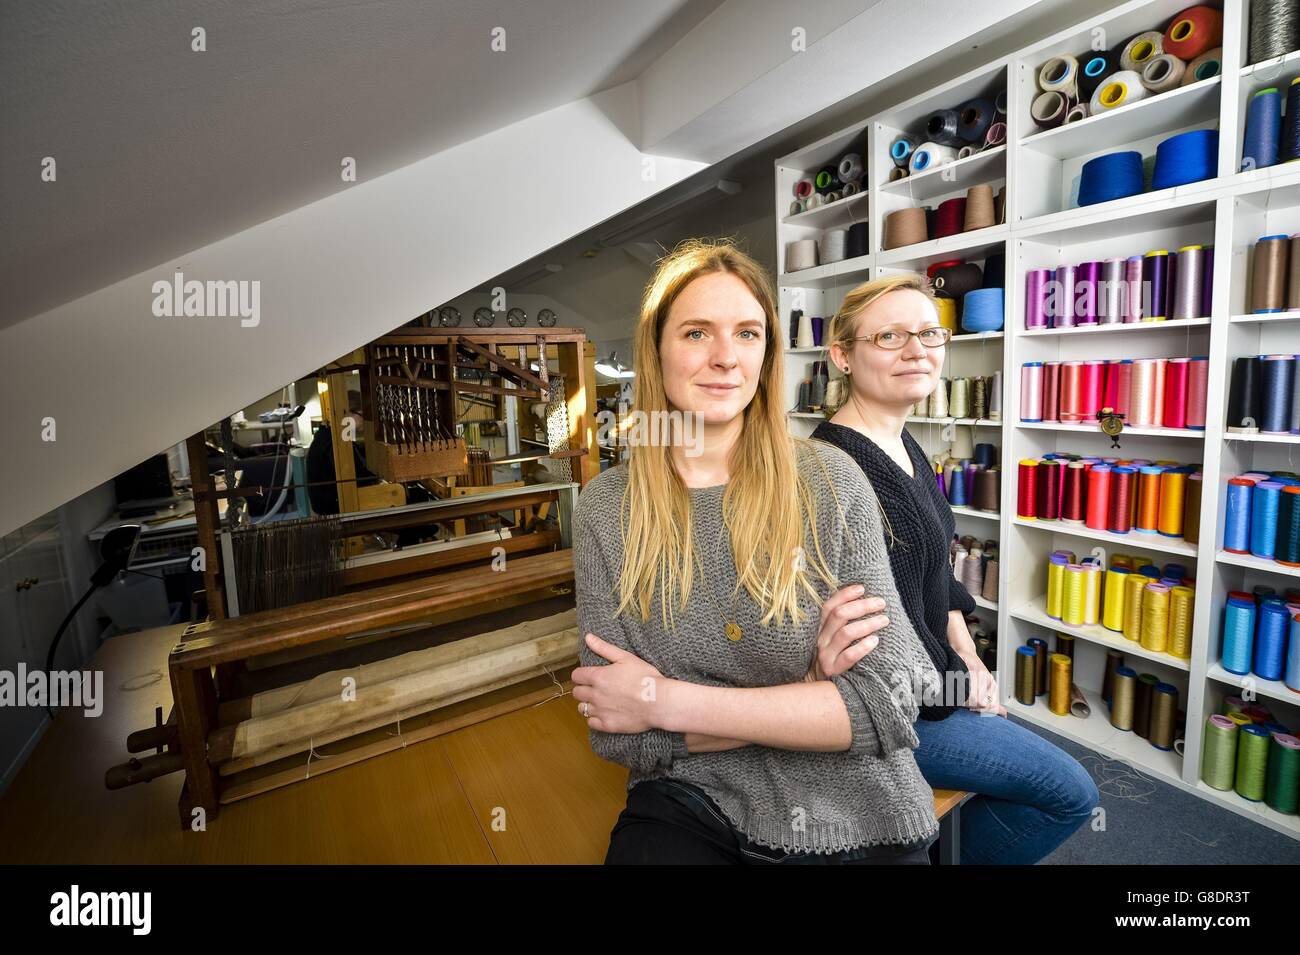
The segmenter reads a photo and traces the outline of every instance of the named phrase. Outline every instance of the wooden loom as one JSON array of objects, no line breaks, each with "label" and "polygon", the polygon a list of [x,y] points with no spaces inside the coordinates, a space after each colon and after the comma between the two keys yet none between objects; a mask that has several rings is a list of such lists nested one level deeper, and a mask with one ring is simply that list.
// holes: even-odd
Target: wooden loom
[{"label": "wooden loom", "polygon": [[[350,538],[435,521],[443,525],[505,510],[555,507],[560,530],[534,525],[508,537],[476,540],[345,571],[349,592],[299,605],[226,618],[224,586],[208,592],[212,619],[189,626],[168,657],[174,708],[165,722],[157,712],[155,726],[130,734],[126,748],[137,755],[106,772],[108,788],[119,788],[181,770],[185,773],[179,808],[182,827],[191,827],[199,808],[211,819],[222,805],[289,784],[549,698],[561,690],[578,656],[569,531],[577,490],[587,480],[593,398],[587,394],[583,334],[575,329],[518,330],[488,335],[411,327],[367,346],[367,420],[380,422],[366,450],[388,444],[392,452],[380,467],[406,479],[465,471],[465,445],[440,444],[428,434],[454,434],[454,401],[425,401],[419,393],[498,390],[510,396],[564,402],[566,426],[551,447],[533,457],[556,457],[573,464],[573,480],[504,488],[422,504],[340,515],[338,534]],[[193,466],[201,542],[215,554],[216,499],[224,493],[210,490],[205,458]],[[517,386],[509,389],[438,374],[455,366],[498,369]],[[561,380],[529,371],[529,343],[540,358],[557,337],[569,347],[560,349]],[[519,364],[499,354],[501,345],[517,347]],[[225,585],[228,576],[217,570],[204,578]]]}]

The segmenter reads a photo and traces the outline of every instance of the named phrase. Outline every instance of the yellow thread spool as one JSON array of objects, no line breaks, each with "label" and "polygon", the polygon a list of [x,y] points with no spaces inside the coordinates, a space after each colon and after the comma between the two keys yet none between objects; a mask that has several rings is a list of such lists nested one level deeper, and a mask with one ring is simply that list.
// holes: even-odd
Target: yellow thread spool
[{"label": "yellow thread spool", "polygon": [[1071,564],[1066,567],[1063,585],[1062,612],[1062,623],[1071,626],[1081,626],[1084,622],[1087,582],[1085,568],[1078,564]]},{"label": "yellow thread spool", "polygon": [[1250,725],[1254,722],[1247,716],[1239,711],[1226,714],[1227,718],[1234,722],[1238,726]]},{"label": "yellow thread spool", "polygon": [[1049,616],[1055,619],[1062,619],[1062,605],[1063,583],[1066,567],[1066,563],[1054,561],[1049,558],[1046,605],[1046,611]]},{"label": "yellow thread spool", "polygon": [[1166,470],[1160,474],[1160,494],[1159,515],[1157,529],[1161,535],[1179,538],[1183,537],[1184,513],[1184,501],[1188,474],[1177,470]]},{"label": "yellow thread spool", "polygon": [[1170,592],[1169,653],[1181,658],[1190,659],[1191,653],[1192,629],[1195,593],[1192,588],[1184,586],[1174,586]]},{"label": "yellow thread spool", "polygon": [[938,312],[939,324],[943,327],[951,329],[955,331],[957,327],[956,316],[956,300],[949,298],[937,298],[933,300],[937,308]]},{"label": "yellow thread spool", "polygon": [[1069,715],[1071,698],[1072,668],[1072,659],[1063,653],[1053,653],[1049,659],[1049,709],[1055,714],[1061,716]]},{"label": "yellow thread spool", "polygon": [[1152,581],[1147,575],[1136,574],[1130,574],[1125,584],[1125,599],[1123,628],[1122,632],[1125,638],[1139,642],[1141,635],[1142,607],[1143,593],[1146,585]]},{"label": "yellow thread spool", "polygon": [[1170,595],[1170,586],[1157,583],[1149,583],[1143,593],[1140,643],[1145,649],[1155,652],[1163,652],[1167,650]]},{"label": "yellow thread spool", "polygon": [[1113,566],[1105,576],[1105,592],[1103,606],[1103,627],[1114,632],[1123,632],[1125,597],[1125,584],[1132,575],[1127,569]]},{"label": "yellow thread spool", "polygon": [[1089,562],[1082,565],[1084,569],[1085,583],[1085,600],[1083,618],[1084,625],[1096,626],[1099,622],[1101,598],[1101,569],[1098,563]]},{"label": "yellow thread spool", "polygon": [[1131,570],[1133,569],[1133,559],[1128,555],[1118,553],[1111,556],[1111,568],[1119,567]]}]

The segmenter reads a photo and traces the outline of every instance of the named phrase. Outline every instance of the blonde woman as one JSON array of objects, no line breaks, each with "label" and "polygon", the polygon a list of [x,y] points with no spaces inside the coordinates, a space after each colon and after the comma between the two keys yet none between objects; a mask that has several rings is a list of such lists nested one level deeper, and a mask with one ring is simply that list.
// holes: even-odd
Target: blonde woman
[{"label": "blonde woman", "polygon": [[888,564],[879,505],[856,464],[833,446],[791,439],[785,428],[780,334],[773,290],[762,267],[730,244],[691,241],[663,259],[645,293],[636,335],[634,409],[702,419],[702,443],[635,444],[627,464],[609,469],[586,486],[575,513],[574,557],[583,666],[573,671],[574,693],[597,755],[630,768],[628,802],[612,832],[606,863],[925,863],[937,829],[931,794],[912,757],[917,686],[933,686],[938,677],[900,605]]},{"label": "blonde woman", "polygon": [[980,793],[962,812],[961,850],[963,863],[1034,863],[1050,853],[1088,818],[1097,803],[1098,791],[1089,774],[1071,756],[1021,725],[1005,719],[996,682],[977,655],[963,617],[976,607],[970,595],[956,582],[947,559],[954,532],[954,518],[922,449],[904,427],[911,407],[938,387],[949,330],[940,326],[928,281],[919,274],[905,273],[868,282],[849,292],[827,331],[831,361],[844,376],[846,400],[832,418],[815,429],[814,437],[837,445],[855,460],[873,487],[890,519],[889,555],[906,614],[953,697],[922,708],[916,759],[929,785]]}]

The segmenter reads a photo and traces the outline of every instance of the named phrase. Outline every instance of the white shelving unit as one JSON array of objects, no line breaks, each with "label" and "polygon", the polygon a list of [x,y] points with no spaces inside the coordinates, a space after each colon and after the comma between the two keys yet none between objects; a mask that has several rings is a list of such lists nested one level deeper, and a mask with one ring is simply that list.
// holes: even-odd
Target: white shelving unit
[{"label": "white shelving unit", "polygon": [[[795,307],[830,320],[848,290],[868,279],[953,259],[979,262],[996,253],[1005,255],[1006,331],[955,337],[946,352],[945,377],[1003,372],[1002,420],[910,418],[908,428],[931,455],[957,444],[995,443],[1003,466],[1000,514],[955,507],[959,533],[1000,541],[998,600],[979,600],[978,614],[997,627],[1002,701],[1014,714],[1150,773],[1155,777],[1300,840],[1300,820],[1199,781],[1203,722],[1230,695],[1252,692],[1293,730],[1300,729],[1300,694],[1279,682],[1231,674],[1219,664],[1221,617],[1228,592],[1267,583],[1280,591],[1300,585],[1300,570],[1222,550],[1224,486],[1232,476],[1253,469],[1300,470],[1300,436],[1228,435],[1224,428],[1231,360],[1239,355],[1300,351],[1300,313],[1248,314],[1250,249],[1261,235],[1300,232],[1300,162],[1239,173],[1246,103],[1257,88],[1285,85],[1300,72],[1300,51],[1255,65],[1245,66],[1250,0],[1224,0],[1223,73],[1057,129],[1039,131],[1028,115],[1039,67],[1052,56],[1087,52],[1099,29],[1113,42],[1163,25],[1188,5],[1186,0],[1134,0],[1034,43],[776,161],[777,252],[789,242],[857,221],[870,222],[871,253],[855,260],[779,275],[782,319]],[[1112,534],[1058,521],[1034,521],[1016,517],[1017,460],[1065,450],[1201,464],[1203,479],[1199,545],[1154,534]],[[1206,429],[1126,428],[1118,452],[1096,426],[1019,422],[1019,369],[1025,361],[1209,355],[1210,381]],[[1024,330],[1024,286],[1026,271],[1192,244],[1214,246],[1212,317],[1089,329]],[[1182,563],[1197,580],[1191,658],[1153,653],[1101,627],[1068,628],[1046,616],[1043,606],[1048,554],[1059,548],[1129,554],[1157,564]],[[1210,127],[1220,130],[1217,176],[1206,181],[1082,208],[1076,206],[1078,172],[1089,158],[1131,148],[1150,158],[1159,142],[1177,133]],[[1007,89],[1007,143],[919,175],[888,182],[890,142],[901,132],[912,133],[931,111]],[[1113,728],[1099,693],[1107,650],[1121,648],[1132,665],[1178,687],[1186,722],[1182,753],[1158,750],[1142,737]],[[913,205],[933,206],[982,182],[1006,190],[1005,224],[897,249],[881,250],[884,219],[891,211]],[[1075,635],[1075,680],[1093,705],[1089,719],[1055,716],[1042,698],[1027,708],[1014,700],[1014,652],[1032,636],[1049,639],[1058,629]],[[851,150],[864,153],[864,193],[799,216],[787,216],[794,181]],[[794,407],[799,382],[823,350],[785,351],[788,408]],[[822,418],[817,414],[790,414],[791,433],[809,435]]]}]

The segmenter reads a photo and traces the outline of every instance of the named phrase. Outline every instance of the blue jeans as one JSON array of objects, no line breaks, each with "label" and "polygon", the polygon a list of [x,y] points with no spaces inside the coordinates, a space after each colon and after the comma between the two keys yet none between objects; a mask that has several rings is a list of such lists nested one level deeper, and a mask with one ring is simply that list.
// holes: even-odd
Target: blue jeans
[{"label": "blue jeans", "polygon": [[942,721],[917,721],[915,727],[920,743],[913,755],[930,787],[961,790],[978,794],[961,808],[961,863],[966,864],[1034,864],[1051,853],[1089,818],[1100,797],[1090,773],[1066,752],[1024,727],[1004,717],[982,716],[964,707]]}]

